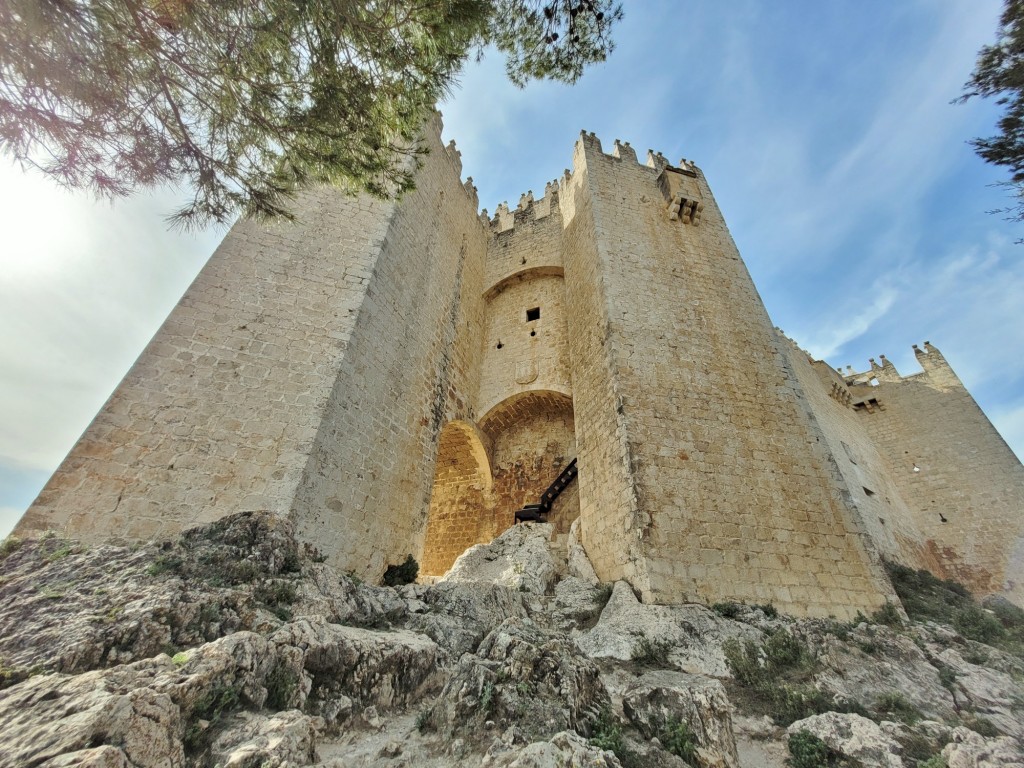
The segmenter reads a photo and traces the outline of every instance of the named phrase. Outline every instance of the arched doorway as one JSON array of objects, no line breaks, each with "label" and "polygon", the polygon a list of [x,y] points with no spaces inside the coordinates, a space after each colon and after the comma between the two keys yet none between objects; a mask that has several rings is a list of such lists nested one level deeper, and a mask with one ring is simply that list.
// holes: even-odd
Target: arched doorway
[{"label": "arched doorway", "polygon": [[469,547],[480,541],[480,528],[487,509],[491,487],[491,469],[485,442],[487,438],[479,432],[473,424],[465,421],[453,421],[445,425],[440,435],[436,465],[423,551],[419,568],[422,575],[439,576],[447,572],[456,558]]},{"label": "arched doorway", "polygon": [[[481,430],[491,439],[491,463],[493,474],[491,497],[491,512],[480,531],[482,540],[490,540],[514,524],[514,511],[528,503],[536,503],[565,466],[576,457],[575,425],[571,396],[551,390],[536,390],[513,395],[492,408],[480,421]],[[556,500],[548,517],[558,533],[567,533],[572,521],[579,513],[578,488],[574,481]]]}]

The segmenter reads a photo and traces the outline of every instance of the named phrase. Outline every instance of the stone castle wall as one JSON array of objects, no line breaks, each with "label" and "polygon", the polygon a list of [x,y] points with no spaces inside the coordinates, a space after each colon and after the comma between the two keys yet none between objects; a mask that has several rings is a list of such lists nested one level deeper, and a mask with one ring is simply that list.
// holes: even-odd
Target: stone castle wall
[{"label": "stone castle wall", "polygon": [[489,218],[479,215],[472,181],[462,183],[458,150],[441,145],[439,119],[423,132],[427,153],[414,191],[390,203],[315,188],[299,196],[295,224],[238,223],[15,530],[24,536],[53,527],[90,540],[157,537],[237,511],[261,508],[294,518],[299,534],[341,567],[371,579],[412,553],[426,575],[441,575],[464,550],[507,529],[518,506],[534,502],[574,457],[579,479],[557,500],[550,519],[563,534],[578,516],[584,545],[602,580],[628,579],[645,601],[768,601],[791,613],[848,617],[894,598],[881,557],[962,578],[981,591],[1002,589],[1019,599],[1024,549],[1024,471],[933,347],[921,357],[926,373],[901,378],[889,364],[843,377],[774,331],[701,171],[685,161],[677,168],[652,152],[642,166],[627,143],[606,154],[592,133],[576,142],[572,172]]},{"label": "stone castle wall", "polygon": [[853,410],[863,430],[885,460],[891,482],[905,500],[914,525],[924,540],[925,552],[920,556],[919,564],[965,584],[980,595],[1000,591],[1019,604],[1024,604],[1024,468],[997,432],[940,353],[927,343],[924,349],[915,349],[922,372],[902,378],[890,362],[849,379]]}]

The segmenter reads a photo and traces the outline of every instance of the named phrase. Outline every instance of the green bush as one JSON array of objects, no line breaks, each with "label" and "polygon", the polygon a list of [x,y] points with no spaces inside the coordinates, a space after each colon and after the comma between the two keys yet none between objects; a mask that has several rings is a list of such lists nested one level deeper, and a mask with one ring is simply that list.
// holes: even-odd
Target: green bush
[{"label": "green bush", "polygon": [[804,643],[784,629],[779,629],[769,635],[760,647],[751,640],[741,644],[735,639],[727,640],[723,645],[727,663],[737,683],[741,687],[740,702],[756,713],[770,715],[778,725],[783,726],[800,719],[827,711],[857,711],[861,714],[864,710],[846,702],[835,702],[829,694],[814,687],[809,682],[818,664]]},{"label": "green bush", "polygon": [[[238,692],[227,683],[223,682],[218,682],[196,700],[191,712],[192,723],[186,730],[183,740],[186,751],[194,754],[200,751],[205,747],[214,728],[226,714],[238,706],[240,702]],[[199,726],[199,720],[207,721],[208,725],[205,729]]]},{"label": "green bush", "polygon": [[786,763],[793,768],[829,768],[831,751],[827,745],[818,737],[806,730],[800,730],[790,736],[788,740],[788,748],[790,755]]},{"label": "green bush", "polygon": [[666,640],[652,640],[645,635],[640,637],[632,649],[631,658],[634,663],[650,667],[669,667],[669,651],[672,645]]},{"label": "green bush", "polygon": [[719,602],[712,605],[711,609],[720,616],[730,619],[735,619],[740,616],[742,609],[741,603],[731,602]]},{"label": "green bush", "polygon": [[148,567],[146,571],[149,576],[156,577],[168,573],[179,573],[184,562],[180,556],[173,554],[160,554],[155,557],[153,561]]},{"label": "green bush", "polygon": [[383,584],[387,586],[401,586],[407,584],[414,583],[418,576],[419,568],[418,563],[410,553],[401,565],[389,565],[383,576]]},{"label": "green bush", "polygon": [[915,705],[899,692],[890,692],[882,695],[876,702],[874,709],[878,713],[907,724],[912,725],[922,719],[922,713]]},{"label": "green bush", "polygon": [[972,715],[964,718],[964,722],[967,727],[984,737],[989,738],[999,737],[1001,733],[995,725],[989,719],[976,715]]},{"label": "green bush", "polygon": [[2,561],[21,548],[24,542],[20,539],[14,536],[9,536],[0,543],[0,561]]},{"label": "green bush", "polygon": [[670,720],[658,736],[667,751],[692,764],[696,761],[697,742],[694,734],[687,723],[677,720]]},{"label": "green bush", "polygon": [[881,624],[892,627],[900,627],[904,624],[898,608],[895,604],[887,601],[882,607],[877,610],[871,615],[871,619],[874,623]]},{"label": "green bush", "polygon": [[978,605],[965,587],[951,580],[942,580],[925,570],[915,570],[899,565],[888,563],[886,567],[896,591],[909,618],[916,621],[934,621],[952,626],[966,638],[998,647],[1005,651],[1024,656],[1024,611],[1005,600],[992,600],[988,611]]},{"label": "green bush", "polygon": [[301,681],[299,674],[292,669],[283,665],[277,665],[266,678],[267,699],[266,703],[271,709],[282,710],[294,706],[292,701]]}]

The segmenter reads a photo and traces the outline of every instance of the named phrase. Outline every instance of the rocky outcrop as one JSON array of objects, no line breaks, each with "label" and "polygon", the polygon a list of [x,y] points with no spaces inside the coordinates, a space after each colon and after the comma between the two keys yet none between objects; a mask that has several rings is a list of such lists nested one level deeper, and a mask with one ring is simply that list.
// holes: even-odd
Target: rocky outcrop
[{"label": "rocky outcrop", "polygon": [[808,732],[819,738],[834,752],[857,761],[864,768],[904,768],[904,763],[899,754],[901,749],[897,742],[885,734],[878,724],[860,715],[829,712],[794,722],[786,731],[791,736],[802,731]]},{"label": "rocky outcrop", "polygon": [[611,596],[596,625],[576,638],[577,645],[589,658],[627,661],[639,656],[649,655],[652,650],[663,653],[670,665],[684,672],[720,677],[730,676],[722,645],[730,638],[758,641],[763,635],[757,628],[724,619],[705,607],[698,605],[665,606],[642,604],[626,581],[615,582]]},{"label": "rocky outcrop", "polygon": [[662,670],[646,672],[623,693],[622,704],[626,717],[648,739],[662,737],[673,728],[684,724],[695,741],[696,758],[702,768],[737,768],[738,760],[732,725],[732,708],[721,683],[710,678]]},{"label": "rocky outcrop", "polygon": [[553,586],[559,569],[552,556],[548,544],[554,534],[554,526],[547,523],[531,523],[514,526],[488,544],[479,544],[469,548],[457,559],[448,573],[441,579],[441,583],[475,583],[494,584],[525,592],[541,595],[549,593]]},{"label": "rocky outcrop", "polygon": [[0,766],[119,768],[277,767],[443,768],[455,764],[526,767],[659,765],[668,768],[784,768],[788,733],[813,733],[827,752],[864,766],[908,766],[941,753],[950,767],[1023,765],[1020,742],[1024,660],[962,637],[950,627],[932,624],[896,628],[777,617],[769,606],[644,605],[626,582],[597,584],[574,523],[565,562],[554,562],[548,525],[521,525],[468,552],[437,585],[373,586],[333,570],[313,551],[297,546],[288,521],[252,512],[188,532],[174,541],[134,548],[107,546],[90,549],[52,537],[5,549],[0,570]]}]

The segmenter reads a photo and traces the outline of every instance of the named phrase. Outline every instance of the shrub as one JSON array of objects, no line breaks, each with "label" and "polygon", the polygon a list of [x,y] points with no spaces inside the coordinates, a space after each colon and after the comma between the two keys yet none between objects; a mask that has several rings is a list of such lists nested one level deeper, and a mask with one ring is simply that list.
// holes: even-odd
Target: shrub
[{"label": "shrub", "polygon": [[669,720],[659,735],[660,740],[667,751],[679,757],[689,763],[695,763],[697,745],[695,736],[687,723],[677,720]]},{"label": "shrub", "polygon": [[896,605],[887,601],[884,605],[877,610],[871,615],[871,619],[874,623],[881,624],[892,627],[900,627],[904,624]]},{"label": "shrub", "polygon": [[645,635],[640,637],[634,646],[631,655],[632,661],[643,666],[656,667],[666,667],[670,665],[668,657],[671,644],[666,640],[652,640]]},{"label": "shrub", "polygon": [[155,557],[153,561],[148,567],[146,571],[149,576],[156,577],[168,573],[178,573],[181,569],[183,562],[182,558],[175,554],[160,554]]},{"label": "shrub", "polygon": [[22,547],[24,541],[14,536],[9,536],[0,543],[0,561],[2,561]]},{"label": "shrub", "polygon": [[292,701],[300,683],[300,676],[292,669],[283,665],[277,665],[266,678],[267,700],[267,705],[274,709],[281,710],[293,706]]},{"label": "shrub", "polygon": [[276,615],[284,621],[290,620],[292,615],[290,606],[297,600],[297,593],[294,584],[288,581],[279,580],[265,581],[258,585],[253,592],[254,598],[265,605]]},{"label": "shrub", "polygon": [[764,604],[758,604],[753,607],[760,609],[768,619],[773,619],[778,617],[778,611],[772,603],[768,603]]},{"label": "shrub", "polygon": [[389,565],[383,576],[383,584],[387,586],[400,586],[415,582],[418,575],[419,567],[418,563],[410,553],[401,565]]},{"label": "shrub", "polygon": [[727,640],[723,645],[727,663],[738,685],[742,687],[741,699],[749,708],[760,714],[769,714],[778,725],[783,726],[800,719],[827,711],[851,711],[852,706],[843,702],[835,703],[829,694],[810,685],[808,681],[816,666],[816,661],[802,641],[783,628],[770,634],[761,647],[749,640],[742,644],[734,639]]},{"label": "shrub", "polygon": [[827,745],[818,737],[806,730],[800,730],[790,736],[788,740],[788,748],[790,756],[786,763],[793,768],[828,768],[831,751]]},{"label": "shrub", "polygon": [[952,624],[957,630],[966,637],[990,645],[995,644],[1006,636],[1006,631],[1002,623],[994,616],[981,607],[972,604],[964,607],[954,614]]},{"label": "shrub", "polygon": [[874,709],[877,713],[888,715],[895,719],[905,723],[911,726],[922,718],[922,714],[919,709],[902,694],[894,691],[884,694],[876,701]]},{"label": "shrub", "polygon": [[742,604],[735,602],[720,602],[712,605],[711,609],[716,613],[724,618],[735,619],[741,614]]},{"label": "shrub", "polygon": [[[192,709],[191,717],[194,721],[186,731],[183,740],[187,752],[195,753],[201,751],[207,743],[210,734],[226,713],[238,706],[239,702],[239,695],[228,683],[218,682],[197,699]],[[204,729],[199,726],[198,720],[205,720],[210,724]]]},{"label": "shrub", "polygon": [[992,738],[1000,736],[1001,732],[989,719],[976,715],[963,718],[966,726],[977,733],[987,738]]}]

